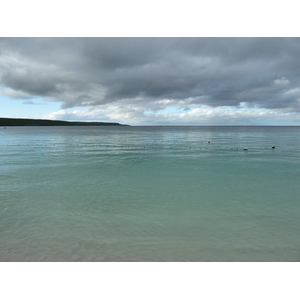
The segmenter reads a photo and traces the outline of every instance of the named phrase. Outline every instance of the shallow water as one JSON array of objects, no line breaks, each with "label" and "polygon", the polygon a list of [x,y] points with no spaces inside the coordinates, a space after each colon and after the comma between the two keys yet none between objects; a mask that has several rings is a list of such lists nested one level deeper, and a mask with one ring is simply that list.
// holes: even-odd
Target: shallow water
[{"label": "shallow water", "polygon": [[0,261],[300,261],[300,153],[300,127],[8,127],[0,130]]}]

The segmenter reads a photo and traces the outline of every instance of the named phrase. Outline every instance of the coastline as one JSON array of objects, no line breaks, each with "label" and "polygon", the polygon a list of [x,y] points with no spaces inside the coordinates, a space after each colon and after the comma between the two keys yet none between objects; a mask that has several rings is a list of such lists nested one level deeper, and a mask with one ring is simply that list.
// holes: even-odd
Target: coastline
[{"label": "coastline", "polygon": [[95,122],[76,122],[64,121],[56,120],[36,119],[32,119],[12,118],[0,118],[0,126],[128,126],[130,125],[126,125],[117,123]]}]

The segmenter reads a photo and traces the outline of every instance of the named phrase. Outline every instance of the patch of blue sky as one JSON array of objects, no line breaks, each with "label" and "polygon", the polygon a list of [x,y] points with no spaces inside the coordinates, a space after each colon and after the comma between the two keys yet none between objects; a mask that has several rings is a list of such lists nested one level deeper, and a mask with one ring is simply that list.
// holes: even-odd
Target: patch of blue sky
[{"label": "patch of blue sky", "polygon": [[[213,108],[207,105],[199,105],[191,104],[193,105],[179,106],[173,106],[167,107],[158,111],[157,113],[162,114],[168,113],[171,114],[181,114],[179,113],[190,111],[198,108],[202,109]],[[221,109],[225,109],[229,111],[232,111],[241,110],[241,108],[240,107],[230,106],[220,106]],[[248,110],[250,109],[248,108],[244,108],[242,109]]]},{"label": "patch of blue sky", "polygon": [[169,106],[157,111],[157,114],[179,114],[183,111],[183,107],[177,106]]},{"label": "patch of blue sky", "polygon": [[0,95],[0,117],[15,118],[38,118],[43,116],[43,115],[51,113],[51,112],[61,110],[61,103],[57,102],[49,102],[45,101],[41,98],[36,97],[31,99],[11,99],[8,97]]}]

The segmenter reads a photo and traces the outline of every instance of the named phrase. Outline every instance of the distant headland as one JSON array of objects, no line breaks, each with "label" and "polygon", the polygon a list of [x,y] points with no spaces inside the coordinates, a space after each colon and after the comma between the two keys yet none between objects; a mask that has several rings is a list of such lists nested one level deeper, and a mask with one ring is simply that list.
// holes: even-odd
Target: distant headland
[{"label": "distant headland", "polygon": [[95,122],[76,122],[64,121],[54,120],[36,119],[32,119],[12,118],[0,118],[0,126],[130,126],[117,123]]}]

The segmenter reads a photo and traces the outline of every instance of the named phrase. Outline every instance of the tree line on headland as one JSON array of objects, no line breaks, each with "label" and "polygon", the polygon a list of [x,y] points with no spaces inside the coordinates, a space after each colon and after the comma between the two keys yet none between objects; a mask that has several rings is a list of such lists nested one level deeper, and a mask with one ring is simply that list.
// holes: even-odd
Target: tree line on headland
[{"label": "tree line on headland", "polygon": [[53,120],[35,119],[31,119],[11,118],[0,118],[0,126],[129,126],[117,123],[95,122],[75,122],[65,121]]}]

